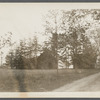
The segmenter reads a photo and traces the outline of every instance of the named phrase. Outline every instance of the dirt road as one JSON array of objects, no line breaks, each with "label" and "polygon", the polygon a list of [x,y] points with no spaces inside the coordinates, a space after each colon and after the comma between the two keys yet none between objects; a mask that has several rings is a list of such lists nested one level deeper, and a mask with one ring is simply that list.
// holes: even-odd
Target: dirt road
[{"label": "dirt road", "polygon": [[53,92],[86,92],[84,91],[89,92],[100,92],[100,73],[96,73],[98,74],[91,75],[82,79],[75,81],[72,83],[68,84],[64,86],[54,90]]}]

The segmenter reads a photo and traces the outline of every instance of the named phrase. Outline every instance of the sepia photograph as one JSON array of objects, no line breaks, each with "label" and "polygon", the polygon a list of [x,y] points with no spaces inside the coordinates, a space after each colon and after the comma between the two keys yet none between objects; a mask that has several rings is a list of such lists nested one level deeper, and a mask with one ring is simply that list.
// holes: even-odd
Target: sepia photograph
[{"label": "sepia photograph", "polygon": [[6,97],[6,96],[10,97],[11,95],[15,97],[74,97],[100,97],[100,3],[0,3],[0,97]]}]

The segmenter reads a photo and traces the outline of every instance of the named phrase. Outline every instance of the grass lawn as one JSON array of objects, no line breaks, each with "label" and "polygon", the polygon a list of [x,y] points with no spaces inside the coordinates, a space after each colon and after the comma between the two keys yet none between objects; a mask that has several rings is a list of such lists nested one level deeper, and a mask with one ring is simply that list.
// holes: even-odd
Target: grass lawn
[{"label": "grass lawn", "polygon": [[84,77],[86,77],[92,74],[94,74],[98,72],[100,72],[100,70],[96,69],[83,69],[79,70],[78,68],[78,70],[72,69],[65,69],[59,70],[59,73],[57,77],[57,70],[13,70],[9,69],[9,70],[4,69],[0,69],[0,92],[45,92],[52,91],[52,90],[60,87],[64,85],[72,82],[76,80],[80,79]]}]

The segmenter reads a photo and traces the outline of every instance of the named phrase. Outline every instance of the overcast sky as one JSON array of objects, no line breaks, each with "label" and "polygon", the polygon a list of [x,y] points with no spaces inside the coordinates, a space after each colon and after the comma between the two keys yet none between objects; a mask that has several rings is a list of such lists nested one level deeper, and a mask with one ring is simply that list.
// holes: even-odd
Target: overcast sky
[{"label": "overcast sky", "polygon": [[43,12],[42,9],[37,6],[33,5],[29,5],[25,4],[26,5],[20,4],[1,4],[0,7],[0,35],[10,32],[12,32],[14,35],[14,40],[18,40],[19,38],[28,37],[34,35],[34,33],[38,31],[42,31],[42,14],[43,14],[45,10],[45,8]]},{"label": "overcast sky", "polygon": [[[62,6],[53,4],[39,4],[36,3],[32,4],[0,4],[0,35],[10,32],[12,32],[14,35],[14,40],[19,40],[19,38],[27,37],[32,36],[33,36],[35,32],[38,32],[43,31],[42,24],[43,26],[43,15],[45,15],[46,14],[48,10],[55,9],[65,9],[66,7],[66,5]],[[42,39],[43,41],[43,38]]]},{"label": "overcast sky", "polygon": [[[97,4],[96,5],[96,6],[91,6],[93,5],[95,5],[95,4],[91,4],[91,5],[88,4],[79,5],[81,4],[76,4],[68,3],[70,4],[64,3],[56,3],[58,4],[54,3],[14,3],[16,4],[12,3],[3,3],[1,4],[0,5],[0,35],[4,34],[8,32],[12,32],[14,35],[14,40],[18,40],[20,38],[26,37],[33,36],[35,32],[42,31],[43,31],[42,25],[43,23],[43,15],[45,15],[46,14],[48,10],[55,9],[67,9],[65,10],[71,9],[78,8],[76,9],[80,8],[78,9],[86,8],[84,9],[89,8],[91,7],[89,7],[90,5],[93,9],[93,7],[98,7]],[[41,42],[43,40],[42,38]]]}]

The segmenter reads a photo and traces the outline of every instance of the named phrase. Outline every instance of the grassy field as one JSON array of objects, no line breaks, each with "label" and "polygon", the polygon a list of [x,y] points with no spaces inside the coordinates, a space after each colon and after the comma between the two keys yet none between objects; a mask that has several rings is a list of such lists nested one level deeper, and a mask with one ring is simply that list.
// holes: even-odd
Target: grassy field
[{"label": "grassy field", "polygon": [[18,91],[23,92],[45,92],[52,91],[52,90],[60,87],[66,84],[70,83],[74,81],[90,75],[95,73],[100,72],[100,70],[96,69],[89,69],[85,70],[87,69],[82,70],[68,69],[59,70],[59,73],[57,77],[57,70],[13,70],[9,69],[9,70],[4,69],[0,69],[0,92],[20,92]]}]

